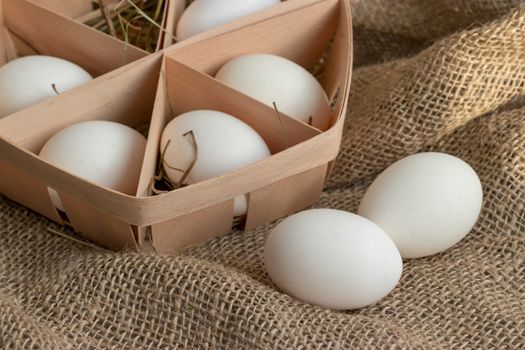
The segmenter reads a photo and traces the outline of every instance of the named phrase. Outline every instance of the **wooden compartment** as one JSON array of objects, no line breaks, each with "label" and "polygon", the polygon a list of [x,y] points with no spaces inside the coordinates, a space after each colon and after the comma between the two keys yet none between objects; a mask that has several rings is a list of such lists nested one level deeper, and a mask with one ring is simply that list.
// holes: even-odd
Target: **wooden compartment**
[{"label": "wooden compartment", "polygon": [[[308,193],[314,201],[308,201],[307,205],[316,201],[321,192],[326,169],[322,170],[321,181],[303,182],[303,186],[288,186],[283,183],[281,187],[276,187],[277,193],[269,196],[261,196],[259,191],[275,180],[272,175],[278,168],[271,167],[273,157],[250,166],[209,181],[200,182],[158,197],[178,196],[184,198],[185,206],[193,209],[198,212],[187,213],[171,207],[173,219],[152,225],[152,238],[155,248],[159,251],[170,252],[185,245],[198,242],[194,237],[203,237],[207,234],[217,235],[231,230],[233,218],[233,198],[239,195],[248,195],[248,210],[247,227],[252,228],[265,221],[259,219],[262,211],[268,214],[267,210],[253,210],[263,201],[275,211],[279,203],[283,204],[280,198],[299,198],[296,193]],[[166,56],[162,79],[159,85],[156,109],[153,115],[148,154],[145,165],[146,169],[155,169],[158,159],[160,134],[166,124],[174,117],[189,111],[203,109],[215,110],[230,114],[247,123],[261,135],[275,156],[320,134],[320,131],[286,116],[278,118],[273,109],[224,86],[210,77]],[[280,217],[303,207],[305,203],[292,202],[282,208],[272,219]],[[150,195],[147,186],[150,182],[152,173],[144,173],[139,192],[144,195]]]},{"label": "wooden compartment", "polygon": [[[95,0],[21,0],[21,2],[28,2],[40,8],[46,9],[48,13],[58,14],[62,17],[61,22],[67,23],[75,22],[77,26],[84,25],[84,31],[95,32],[106,37],[105,42],[110,38],[120,42],[119,48],[132,51],[129,57],[124,58],[128,63],[147,54],[145,50],[129,44],[125,45],[123,41],[113,38],[107,34],[91,28],[85,24],[91,19],[98,17],[100,10],[94,6]],[[162,14],[157,24],[162,28],[160,31],[156,49],[159,51],[172,45],[178,42],[176,38],[176,28],[179,20],[185,10],[193,0],[164,0],[162,7]],[[268,17],[286,10],[288,8],[296,7],[298,3],[307,3],[312,0],[282,0],[281,4],[262,10],[258,12],[238,19],[222,25],[188,39],[192,41],[199,40],[212,32],[215,35],[221,32],[225,32],[264,17]],[[31,53],[36,51],[33,46],[26,46],[27,42],[18,40],[20,37],[11,32],[10,35],[10,41],[14,41],[15,46],[26,54]],[[121,6],[126,0],[105,0],[111,11],[117,5]],[[45,19],[43,25],[51,23],[57,19],[57,16],[50,21]],[[75,32],[67,37],[78,37]],[[53,30],[46,34],[57,34]],[[27,4],[21,4],[21,6],[27,6]],[[25,19],[30,17],[19,17]],[[38,15],[43,12],[37,12]]]},{"label": "wooden compartment", "polygon": [[[159,41],[159,49],[163,49],[181,41],[176,38],[176,28],[179,20],[185,10],[193,0],[166,0],[165,7],[165,15],[163,19],[162,26],[165,30],[161,33],[161,37]],[[242,26],[247,23],[252,23],[261,18],[266,18],[271,16],[276,13],[281,13],[288,8],[290,2],[302,3],[308,1],[300,0],[282,0],[281,4],[268,8],[214,28],[187,39],[183,41],[192,41],[199,40],[211,33],[215,35],[221,32],[227,32],[231,30]],[[297,6],[297,4],[292,4],[293,6]]]},{"label": "wooden compartment", "polygon": [[26,0],[0,0],[0,56],[0,66],[16,57],[37,54],[59,57],[70,61],[82,67],[95,77],[104,74],[147,55],[145,51],[132,47],[125,47],[123,42],[87,27],[63,15],[57,13],[45,7]]},{"label": "wooden compartment", "polygon": [[[162,55],[157,54],[131,64],[91,82],[0,120],[1,155],[0,160],[0,193],[40,213],[57,222],[67,224],[88,238],[106,247],[117,249],[136,247],[131,225],[126,220],[115,219],[107,209],[116,203],[106,199],[113,196],[118,197],[117,201],[126,201],[125,197],[134,198],[92,184],[53,167],[37,157],[44,143],[54,134],[68,125],[87,120],[110,120],[143,130],[145,124],[149,124],[154,104],[156,87],[159,79]],[[62,216],[53,206],[49,197],[48,188],[53,188],[58,192],[65,208],[65,212]],[[82,188],[80,193],[76,188]]]},{"label": "wooden compartment", "polygon": [[[63,220],[51,203],[47,190],[48,186],[58,191],[64,203],[68,222],[79,232],[97,243],[110,248],[153,248],[160,253],[173,253],[188,245],[199,243],[231,230],[234,197],[247,194],[249,204],[245,228],[250,229],[309,206],[318,200],[332,163],[338,153],[346,108],[351,72],[351,21],[349,4],[343,0],[291,0],[257,15],[240,19],[235,26],[227,25],[179,43],[160,53],[152,55],[102,76],[88,84],[0,120],[0,192],[58,222]],[[195,109],[214,109],[231,114],[245,121],[258,131],[268,144],[272,152],[271,157],[239,170],[160,195],[153,196],[149,187],[158,162],[160,136],[165,125],[176,115]],[[120,121],[133,126],[150,120],[148,143],[136,196],[126,195],[100,187],[58,169],[40,159],[35,154],[49,137],[63,127],[79,120],[106,119]],[[293,60],[311,70],[316,65],[329,47],[321,82],[334,103],[331,129],[322,132],[292,118],[282,116],[285,132],[273,109],[218,82],[212,76],[221,65],[231,58],[247,53],[261,52],[278,54]],[[36,125],[29,131],[26,125]]]},{"label": "wooden compartment", "polygon": [[[172,45],[179,41],[176,38],[176,28],[179,20],[186,8],[191,4],[192,0],[163,0],[161,15],[156,22],[161,28],[157,42],[157,52]],[[94,19],[101,20],[100,14],[100,10],[94,6],[95,0],[30,0],[52,10],[63,14],[81,23],[88,23]],[[219,27],[214,28],[215,31],[220,28],[225,27],[224,29],[237,27],[241,22],[246,20],[251,21],[250,16],[265,16],[275,10],[269,8],[253,14]],[[105,0],[106,5],[110,11],[110,15],[114,14],[114,8],[117,7],[122,10],[122,5],[125,5],[127,0]],[[301,2],[304,0],[282,0],[284,2],[296,1]],[[282,4],[275,6],[278,7],[284,5]]]}]

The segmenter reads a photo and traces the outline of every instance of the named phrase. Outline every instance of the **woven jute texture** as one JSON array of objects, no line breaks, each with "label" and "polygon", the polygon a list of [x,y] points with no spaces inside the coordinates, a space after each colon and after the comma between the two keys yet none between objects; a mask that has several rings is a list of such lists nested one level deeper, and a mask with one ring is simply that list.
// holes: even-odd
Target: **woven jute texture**
[{"label": "woven jute texture", "polygon": [[465,239],[444,253],[432,257],[405,261],[403,277],[395,290],[380,303],[357,311],[335,312],[311,306],[279,292],[267,276],[262,262],[263,244],[274,223],[250,232],[234,232],[171,258],[133,253],[114,253],[85,247],[51,234],[48,228],[59,229],[55,224],[5,199],[0,199],[0,349],[348,349],[353,348],[402,349],[525,349],[525,6],[516,0],[363,0],[354,2],[356,66],[340,158],[318,206],[355,211],[364,192],[375,176],[393,162],[410,154],[426,150],[447,152],[463,159],[473,166],[483,182],[485,199],[480,220]]}]

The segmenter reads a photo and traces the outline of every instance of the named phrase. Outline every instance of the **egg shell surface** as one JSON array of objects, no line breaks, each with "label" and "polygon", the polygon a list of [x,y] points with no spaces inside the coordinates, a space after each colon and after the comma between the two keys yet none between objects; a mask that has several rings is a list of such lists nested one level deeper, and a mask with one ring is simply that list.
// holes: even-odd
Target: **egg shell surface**
[{"label": "egg shell surface", "polygon": [[[92,80],[91,75],[82,68],[75,64],[59,58],[47,56],[26,56],[9,62],[0,68],[0,117],[4,117],[51,97],[57,96],[57,90],[60,93],[71,89]],[[53,88],[53,83],[56,87],[56,92]]]},{"label": "egg shell surface", "polygon": [[[250,126],[244,122],[228,114],[217,111],[207,110],[197,110],[182,114],[175,118],[167,125],[162,134],[160,151],[164,153],[164,169],[169,178],[174,182],[178,182],[181,178],[183,173],[175,168],[185,171],[190,167],[196,156],[197,160],[189,174],[185,184],[196,183],[217,177],[252,164],[271,155],[270,150],[261,136]],[[235,216],[245,215],[247,208],[245,195],[235,198]],[[192,130],[197,145],[196,149],[189,134]]]},{"label": "egg shell surface", "polygon": [[389,294],[399,281],[402,271],[402,262],[399,252],[387,234],[375,224],[368,220],[352,213],[330,209],[313,209],[294,214],[278,224],[270,234],[266,242],[264,252],[264,262],[269,275],[275,284],[290,295],[309,303],[330,309],[343,310],[360,308],[377,302]]},{"label": "egg shell surface", "polygon": [[176,39],[183,40],[212,28],[225,24],[234,20],[259,11],[270,7],[279,4],[281,0],[194,0],[188,7],[182,15],[177,25],[176,32]]},{"label": "egg shell surface", "polygon": [[377,177],[365,194],[359,206],[358,213],[379,225],[391,236],[404,258],[415,258],[429,256],[443,251],[453,246],[466,236],[478,219],[481,210],[483,199],[482,185],[475,171],[463,160],[444,153],[429,152],[412,155],[393,164]]},{"label": "egg shell surface", "polygon": [[[88,121],[71,125],[61,130],[49,139],[40,152],[40,157],[55,166],[98,185],[130,195],[135,195],[139,179],[146,146],[146,138],[135,130],[125,125],[108,121]],[[63,205],[55,190],[50,190],[52,201],[57,209],[64,211]]]},{"label": "egg shell surface", "polygon": [[306,69],[292,61],[275,55],[265,54],[250,54],[233,59],[220,68],[216,75],[216,79],[229,86],[273,108],[274,101],[280,112],[306,123],[312,122],[313,126],[321,130],[329,129],[331,114],[330,105],[327,95],[320,83]]}]

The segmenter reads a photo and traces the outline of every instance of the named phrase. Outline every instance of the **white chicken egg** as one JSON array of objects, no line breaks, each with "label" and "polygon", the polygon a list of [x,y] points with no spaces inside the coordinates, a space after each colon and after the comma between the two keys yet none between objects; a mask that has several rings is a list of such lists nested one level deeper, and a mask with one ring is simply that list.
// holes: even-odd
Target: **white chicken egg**
[{"label": "white chicken egg", "polygon": [[[206,110],[198,110],[182,114],[171,121],[164,129],[161,140],[161,152],[164,152],[164,169],[170,180],[176,183],[181,179],[183,172],[188,170],[193,162],[197,159],[186,179],[185,184],[195,183],[219,176],[254,163],[270,156],[270,151],[264,140],[251,126],[232,116],[218,111]],[[235,199],[234,216],[240,216],[246,214],[247,210],[246,196],[242,195]],[[190,130],[193,134],[195,145],[190,135]]]},{"label": "white chicken egg", "polygon": [[330,209],[315,209],[298,213],[289,217],[278,224],[270,234],[266,242],[264,252],[264,263],[273,282],[284,291],[297,298],[309,303],[332,309],[344,310],[359,308],[376,303],[392,291],[399,281],[402,271],[402,262],[399,252],[390,238],[379,226],[368,220],[352,213]]},{"label": "white chicken egg", "polygon": [[[40,152],[40,157],[55,166],[98,185],[130,195],[135,195],[141,170],[146,144],[145,137],[132,128],[118,123],[107,121],[88,121],[71,125],[61,130],[48,140]],[[64,211],[64,207],[56,191],[50,189],[51,200],[57,209]]]},{"label": "white chicken egg", "polygon": [[39,102],[92,80],[92,76],[80,67],[68,61],[59,58],[47,56],[28,56],[11,61],[0,68],[0,118],[9,115]]},{"label": "white chicken egg", "polygon": [[313,126],[321,130],[326,130],[330,125],[331,110],[328,98],[323,88],[313,75],[296,63],[279,56],[267,54],[252,54],[236,58],[223,65],[216,75],[216,79],[237,90],[273,108],[274,101],[280,112],[306,123],[312,122]]},{"label": "white chicken egg", "polygon": [[194,0],[188,7],[182,15],[177,25],[176,36],[178,40],[183,40],[212,28],[225,24],[234,20],[278,4],[281,0],[219,0]]},{"label": "white chicken egg", "polygon": [[409,156],[393,164],[377,177],[365,194],[360,205],[358,213],[379,225],[393,239],[404,258],[415,258],[429,256],[448,249],[465,237],[477,221],[482,205],[483,196],[481,183],[475,171],[464,161],[448,154],[430,152]]}]

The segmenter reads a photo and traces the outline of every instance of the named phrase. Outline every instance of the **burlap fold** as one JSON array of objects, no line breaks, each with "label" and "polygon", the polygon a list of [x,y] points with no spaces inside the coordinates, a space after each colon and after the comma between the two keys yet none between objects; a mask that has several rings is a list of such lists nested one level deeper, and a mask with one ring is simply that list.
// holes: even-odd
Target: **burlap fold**
[{"label": "burlap fold", "polygon": [[427,149],[455,154],[471,164],[479,174],[486,194],[481,218],[469,236],[447,252],[432,257],[406,261],[401,282],[392,294],[376,305],[352,312],[335,312],[308,305],[279,292],[266,275],[262,261],[263,243],[274,223],[250,232],[235,232],[173,257],[108,252],[84,247],[50,234],[47,228],[57,226],[8,200],[0,198],[0,349],[308,349],[347,348],[418,349],[525,349],[525,9],[521,1],[503,0],[464,1],[367,0],[353,1],[356,39],[356,66],[341,155],[319,206],[355,211],[364,191],[378,173],[399,158]]}]

